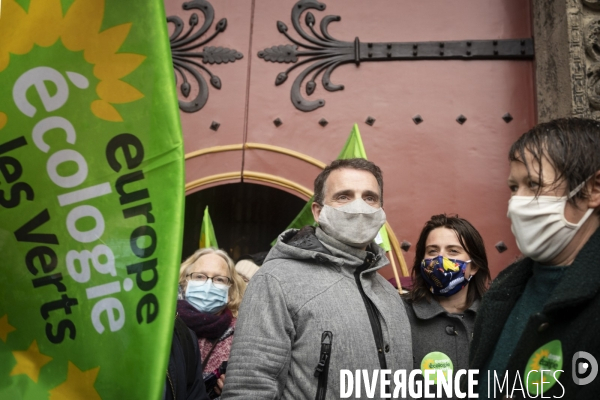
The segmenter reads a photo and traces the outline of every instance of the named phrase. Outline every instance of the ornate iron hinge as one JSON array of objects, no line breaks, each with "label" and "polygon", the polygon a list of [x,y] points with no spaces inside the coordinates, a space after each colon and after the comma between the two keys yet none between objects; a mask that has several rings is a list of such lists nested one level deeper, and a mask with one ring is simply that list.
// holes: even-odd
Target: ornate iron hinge
[{"label": "ornate iron hinge", "polygon": [[198,70],[202,70],[210,76],[210,83],[216,89],[221,89],[221,82],[220,78],[203,65],[195,61],[194,58],[200,58],[204,64],[217,64],[233,62],[243,57],[242,53],[230,48],[208,46],[204,48],[202,52],[195,52],[191,51],[211,42],[217,35],[225,30],[227,26],[227,19],[223,18],[216,24],[214,33],[198,43],[194,43],[209,30],[214,20],[214,10],[211,4],[206,0],[193,0],[182,4],[184,10],[196,9],[204,14],[204,23],[193,33],[194,29],[199,23],[198,15],[194,12],[189,19],[189,29],[184,33],[184,22],[177,16],[167,16],[167,22],[175,24],[175,29],[170,38],[170,43],[176,80],[179,81],[178,73],[182,81],[178,88],[184,97],[188,98],[191,92],[192,86],[183,70],[188,72],[196,81],[198,88],[198,93],[195,98],[190,101],[179,100],[179,106],[181,110],[190,113],[195,112],[203,108],[208,99],[208,84]]},{"label": "ornate iron hinge", "polygon": [[[302,111],[309,112],[325,105],[325,99],[307,100],[302,96],[300,88],[305,79],[312,73],[305,87],[307,95],[312,95],[316,87],[316,80],[322,72],[322,85],[329,92],[342,90],[344,85],[331,83],[331,73],[342,64],[351,63],[358,65],[362,62],[373,61],[422,60],[497,60],[501,59],[528,60],[532,59],[535,52],[532,38],[500,40],[473,40],[455,41],[362,43],[357,36],[352,42],[340,41],[331,36],[328,31],[328,27],[331,22],[342,20],[340,16],[328,15],[320,20],[320,34],[315,30],[316,20],[312,12],[306,12],[305,23],[311,34],[307,33],[299,21],[303,12],[310,9],[324,10],[326,5],[316,0],[299,0],[292,9],[292,23],[295,30],[306,42],[301,42],[289,36],[287,24],[277,21],[277,30],[293,43],[270,47],[258,52],[258,56],[266,61],[281,63],[294,63],[287,70],[278,74],[274,83],[278,86],[286,81],[291,71],[299,67],[312,62],[294,80],[291,90],[291,100],[295,107]],[[299,57],[308,57],[299,61]]]}]

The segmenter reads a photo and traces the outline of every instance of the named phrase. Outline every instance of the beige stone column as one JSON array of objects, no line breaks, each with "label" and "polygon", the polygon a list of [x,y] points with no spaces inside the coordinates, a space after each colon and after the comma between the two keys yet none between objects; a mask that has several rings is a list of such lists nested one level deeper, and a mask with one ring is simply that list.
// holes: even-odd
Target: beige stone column
[{"label": "beige stone column", "polygon": [[600,0],[533,0],[533,21],[535,48],[535,64],[538,122],[544,122],[556,118],[572,116],[589,117],[600,120],[600,42],[598,36],[600,32]]}]

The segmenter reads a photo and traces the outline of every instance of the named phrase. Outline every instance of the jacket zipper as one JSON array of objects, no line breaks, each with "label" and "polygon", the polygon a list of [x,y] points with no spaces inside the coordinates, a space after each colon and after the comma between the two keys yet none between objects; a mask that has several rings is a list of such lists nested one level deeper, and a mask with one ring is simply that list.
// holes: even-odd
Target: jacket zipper
[{"label": "jacket zipper", "polygon": [[176,399],[175,389],[172,382],[168,369],[167,372],[167,376],[169,383],[170,388],[171,386],[171,390],[173,395],[173,399],[176,400],[177,398]]},{"label": "jacket zipper", "polygon": [[327,387],[329,364],[330,357],[331,353],[332,341],[333,335],[331,331],[324,331],[322,335],[321,347],[321,351],[318,365],[315,369],[314,376],[318,378],[318,382],[317,391],[315,399],[318,400],[324,400],[326,395]]},{"label": "jacket zipper", "polygon": [[375,306],[365,293],[360,280],[360,273],[369,268],[378,260],[378,256],[375,260],[369,255],[362,266],[356,269],[354,274],[357,285],[362,298],[365,305],[373,333],[380,365],[381,369],[387,369],[387,364],[384,352],[383,335],[381,325]]}]

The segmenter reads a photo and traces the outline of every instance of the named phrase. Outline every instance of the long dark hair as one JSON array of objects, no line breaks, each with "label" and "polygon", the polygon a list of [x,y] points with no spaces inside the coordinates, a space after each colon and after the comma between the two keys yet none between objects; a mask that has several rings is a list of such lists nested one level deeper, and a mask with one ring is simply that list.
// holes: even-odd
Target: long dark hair
[{"label": "long dark hair", "polygon": [[469,255],[473,264],[478,267],[478,271],[471,280],[468,286],[467,303],[468,308],[475,300],[481,298],[487,289],[489,282],[491,278],[485,249],[483,239],[477,230],[465,219],[454,216],[448,216],[445,214],[433,215],[430,220],[426,222],[416,245],[416,252],[413,264],[412,273],[413,286],[405,298],[411,302],[416,302],[424,298],[431,302],[432,297],[429,286],[422,276],[420,270],[420,264],[425,257],[426,243],[428,237],[431,231],[437,228],[445,228],[450,229],[456,232],[461,245]]}]

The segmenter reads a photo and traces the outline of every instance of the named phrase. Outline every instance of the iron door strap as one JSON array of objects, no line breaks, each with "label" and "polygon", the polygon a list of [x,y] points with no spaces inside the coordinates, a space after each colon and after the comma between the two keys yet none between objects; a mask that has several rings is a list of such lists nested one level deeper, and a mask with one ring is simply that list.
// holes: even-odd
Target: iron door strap
[{"label": "iron door strap", "polygon": [[[211,36],[206,35],[214,21],[215,13],[213,6],[208,0],[195,0],[182,4],[183,10],[197,10],[203,14],[204,18],[203,24],[194,11],[189,20],[189,29],[178,15],[167,16],[167,23],[174,24],[174,31],[169,38],[176,82],[179,83],[179,92],[187,99],[195,87],[198,92],[195,98],[188,101],[179,99],[179,107],[183,112],[192,113],[198,111],[203,108],[208,99],[208,85],[205,78],[199,71],[204,71],[210,78],[209,83],[216,89],[220,90],[222,85],[220,78],[209,70],[206,65],[232,63],[243,58],[243,54],[237,50],[221,47],[205,46],[202,52],[195,52],[198,48],[207,44],[227,28],[227,18],[221,18],[215,26],[215,31]],[[202,59],[202,64],[196,61]]]},{"label": "iron door strap", "polygon": [[[279,86],[285,82],[292,71],[299,67],[303,68],[294,81],[291,88],[291,101],[298,110],[309,112],[325,106],[325,99],[310,100],[304,97],[301,88],[305,88],[306,95],[310,97],[316,90],[318,77],[322,74],[321,82],[324,89],[330,92],[343,90],[345,85],[332,82],[331,76],[335,69],[342,65],[352,63],[358,65],[362,62],[414,61],[421,60],[532,60],[534,56],[534,44],[532,38],[475,40],[467,39],[463,40],[418,42],[410,41],[397,42],[391,40],[384,42],[363,42],[357,37],[352,40],[338,40],[329,33],[328,28],[331,23],[340,21],[342,17],[335,15],[327,15],[322,17],[319,23],[313,13],[309,10],[324,11],[327,5],[316,0],[298,0],[292,8],[291,23],[298,39],[288,33],[289,27],[282,21],[277,21],[277,30],[291,43],[272,46],[258,52],[258,57],[268,62],[291,64],[286,70],[279,73],[275,80],[275,85]],[[303,14],[305,15],[304,23],[300,22]]]},{"label": "iron door strap", "polygon": [[324,331],[322,335],[319,362],[315,369],[314,376],[318,378],[317,390],[315,400],[324,400],[326,394],[328,377],[330,354],[331,356],[332,341],[333,335],[331,331]]}]

